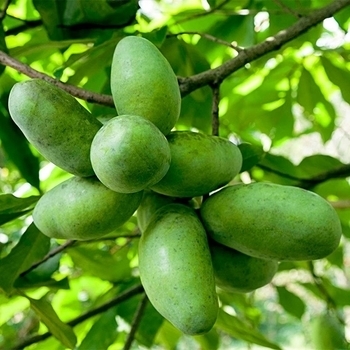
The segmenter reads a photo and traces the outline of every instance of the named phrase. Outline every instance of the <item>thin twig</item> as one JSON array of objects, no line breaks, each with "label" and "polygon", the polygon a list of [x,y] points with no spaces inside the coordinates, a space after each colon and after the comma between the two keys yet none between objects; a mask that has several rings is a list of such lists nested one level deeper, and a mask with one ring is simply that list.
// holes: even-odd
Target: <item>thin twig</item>
[{"label": "thin twig", "polygon": [[217,136],[219,136],[219,112],[220,92],[220,85],[219,83],[217,84],[213,84],[212,87],[213,98],[212,99],[212,135]]},{"label": "thin twig", "polygon": [[39,20],[24,21],[22,20],[24,23],[15,27],[5,30],[5,36],[16,35],[28,29],[36,28],[37,27],[42,25],[43,23],[41,19],[37,19]]},{"label": "thin twig", "polygon": [[302,17],[302,15],[292,9],[279,0],[273,0],[284,12],[292,15],[298,19]]},{"label": "thin twig", "polygon": [[202,37],[203,38],[216,43],[229,47],[238,52],[240,52],[244,49],[231,42],[231,43],[227,41],[221,39],[209,34],[196,31],[181,31],[183,32],[171,33],[167,35],[168,38],[182,35],[198,35]]},{"label": "thin twig", "polygon": [[148,302],[148,298],[146,294],[145,293],[139,304],[131,324],[131,328],[127,338],[124,345],[123,350],[130,350],[132,344],[134,340],[136,332],[140,324],[142,318],[144,314],[144,312]]},{"label": "thin twig", "polygon": [[323,284],[321,279],[320,276],[317,275],[314,269],[314,266],[312,261],[308,261],[308,266],[311,274],[313,278],[314,283],[321,293],[325,298],[325,300],[328,306],[330,306],[335,309],[336,307],[336,303],[334,299],[332,298]]},{"label": "thin twig", "polygon": [[72,95],[88,102],[92,102],[110,107],[114,107],[112,96],[108,95],[105,95],[85,90],[81,88],[68,84],[62,82],[36,70],[10,56],[3,51],[0,50],[0,64],[10,67],[24,74],[29,77],[34,78],[38,78],[46,81],[66,91]]},{"label": "thin twig", "polygon": [[10,6],[12,0],[5,0],[4,6],[3,7],[0,11],[0,22],[2,22],[2,21],[6,16],[8,7]]},{"label": "thin twig", "polygon": [[[67,323],[69,326],[73,327],[83,322],[92,317],[102,313],[119,304],[129,299],[134,296],[143,292],[143,288],[141,284],[132,287],[126,290],[114,298],[104,304],[100,305],[100,306],[85,313],[73,319]],[[13,347],[11,350],[22,350],[26,347],[32,344],[37,343],[46,339],[52,336],[51,332],[47,332],[42,334],[34,336]]]},{"label": "thin twig", "polygon": [[69,247],[70,247],[76,243],[78,241],[74,240],[68,240],[66,242],[50,251],[46,256],[32,265],[31,267],[21,273],[20,276],[24,276],[39,266],[44,263],[51,258],[60,253]]},{"label": "thin twig", "polygon": [[230,1],[231,0],[225,0],[219,4],[218,5],[211,8],[210,10],[194,14],[181,19],[174,23],[174,25],[191,20],[206,16],[215,12],[220,9]]}]

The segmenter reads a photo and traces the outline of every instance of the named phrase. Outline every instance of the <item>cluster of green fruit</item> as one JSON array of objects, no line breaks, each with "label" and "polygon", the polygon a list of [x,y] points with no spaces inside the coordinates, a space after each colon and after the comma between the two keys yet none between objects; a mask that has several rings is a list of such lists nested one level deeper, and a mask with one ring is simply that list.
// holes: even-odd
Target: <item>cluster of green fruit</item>
[{"label": "cluster of green fruit", "polygon": [[185,333],[194,335],[209,331],[216,321],[218,306],[216,286],[228,291],[249,292],[270,282],[277,270],[278,262],[282,260],[307,260],[323,258],[336,249],[342,236],[340,222],[334,209],[324,199],[313,193],[299,188],[266,183],[228,185],[241,170],[242,156],[237,146],[224,138],[188,131],[172,131],[180,114],[181,98],[177,79],[170,65],[155,46],[144,38],[131,36],[123,39],[117,44],[112,62],[111,89],[118,116],[102,124],[66,92],[42,80],[34,79],[14,85],[9,98],[9,108],[11,116],[27,138],[49,161],[75,175],[44,194],[37,203],[33,213],[34,223],[44,234],[52,238],[86,240],[104,236],[123,224],[137,211],[138,224],[142,233],[139,245],[139,268],[141,281],[152,304],[166,318]]}]

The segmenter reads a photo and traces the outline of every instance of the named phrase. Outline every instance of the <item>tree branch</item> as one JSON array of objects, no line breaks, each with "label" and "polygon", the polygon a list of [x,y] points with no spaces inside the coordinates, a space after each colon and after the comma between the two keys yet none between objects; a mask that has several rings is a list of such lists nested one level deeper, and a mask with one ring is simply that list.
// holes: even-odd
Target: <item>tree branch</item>
[{"label": "tree branch", "polygon": [[85,90],[81,88],[68,84],[62,82],[36,70],[10,56],[3,51],[0,50],[0,64],[10,67],[24,74],[29,77],[34,78],[38,78],[46,81],[66,91],[72,95],[78,98],[86,101],[103,105],[111,107],[114,107],[113,99],[110,95],[106,95],[100,94]]},{"label": "tree branch", "polygon": [[132,343],[135,337],[136,332],[140,324],[142,318],[144,314],[144,312],[148,302],[148,298],[146,294],[144,294],[144,295],[140,302],[133,318],[130,331],[124,345],[123,350],[130,350],[131,348]]},{"label": "tree branch", "polygon": [[265,165],[257,164],[257,168],[258,167],[264,170],[271,172],[280,176],[286,178],[293,180],[297,182],[294,186],[301,187],[307,189],[312,188],[321,183],[333,178],[338,178],[350,176],[350,164],[345,164],[337,168],[328,170],[310,178],[303,178],[294,176],[266,166]]},{"label": "tree branch", "polygon": [[294,24],[288,28],[279,32],[274,36],[268,38],[264,41],[241,51],[237,56],[218,67],[198,74],[193,76],[179,79],[181,94],[184,96],[197,89],[215,82],[220,82],[236,71],[245,66],[246,64],[258,59],[270,52],[277,50],[290,41],[294,39],[321,22],[325,19],[332,16],[339,11],[350,5],[350,0],[337,0],[332,3],[322,8],[314,10],[310,15],[303,17]]},{"label": "tree branch", "polygon": [[213,96],[212,103],[212,135],[217,136],[219,135],[219,112],[220,92],[220,84],[215,84],[213,85],[212,86],[212,92]]},{"label": "tree branch", "polygon": [[[85,313],[73,319],[67,323],[69,326],[73,327],[83,322],[92,317],[104,312],[117,305],[129,299],[134,296],[143,292],[143,288],[141,284],[139,284],[128,289],[109,301]],[[49,332],[47,332],[42,334],[34,336],[13,347],[11,350],[22,350],[26,347],[32,344],[37,343],[46,339],[53,335]]]}]

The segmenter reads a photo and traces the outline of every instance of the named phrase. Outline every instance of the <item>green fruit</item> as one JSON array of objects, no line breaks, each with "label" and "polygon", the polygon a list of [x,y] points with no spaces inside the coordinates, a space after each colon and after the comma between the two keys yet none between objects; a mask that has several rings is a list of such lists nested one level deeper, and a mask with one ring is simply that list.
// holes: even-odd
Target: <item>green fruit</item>
[{"label": "green fruit", "polygon": [[137,208],[142,198],[142,192],[131,194],[124,194],[118,193],[107,188],[94,177],[84,178],[76,177],[72,177],[50,190],[41,197],[35,207],[33,213],[33,219],[35,224],[42,233],[52,238],[84,240],[99,238],[107,234],[123,224],[130,218]]},{"label": "green fruit", "polygon": [[189,131],[177,131],[171,133],[167,136],[171,152],[171,162],[169,170],[162,180],[150,188],[154,191],[166,195],[176,197],[192,197],[204,195],[225,185],[233,179],[238,173],[242,165],[242,156],[237,146],[228,140],[220,137],[207,135]]},{"label": "green fruit", "polygon": [[103,127],[98,131],[91,144],[91,162],[96,175],[105,186],[115,191],[123,193],[129,193],[138,192],[156,183],[165,175],[169,168],[170,164],[170,149],[166,138],[151,122],[139,116],[125,115],[116,117],[105,123]]},{"label": "green fruit", "polygon": [[175,198],[162,195],[154,192],[150,190],[145,190],[143,193],[143,197],[141,202],[137,210],[137,219],[138,225],[141,231],[144,232],[151,218],[156,211],[163,206],[174,202]]},{"label": "green fruit", "polygon": [[65,170],[77,176],[90,176],[94,175],[90,159],[90,146],[93,138],[102,125],[99,121],[92,116],[76,99],[66,92],[59,88],[41,79],[33,79],[15,84],[10,92],[9,101],[9,110],[12,118],[27,138],[29,142],[33,144],[41,154],[51,162]]},{"label": "green fruit", "polygon": [[339,321],[333,313],[328,312],[313,317],[311,321],[310,337],[313,345],[315,349],[320,350],[341,350],[348,349],[348,345],[345,338],[345,332],[344,327]]},{"label": "green fruit", "polygon": [[181,104],[181,98],[177,79],[169,63],[154,44],[141,37],[129,36],[122,39],[116,46],[113,58],[111,70],[111,89],[115,105],[119,115],[126,114],[139,115],[149,120],[157,126],[164,134],[168,134],[175,124],[179,117]]},{"label": "green fruit", "polygon": [[139,266],[141,281],[149,299],[158,312],[184,333],[192,335],[201,334],[209,331],[215,323],[218,310],[218,303],[215,288],[215,283],[213,270],[206,233],[202,225],[193,209],[180,204],[169,204],[157,210],[142,236],[139,243]]},{"label": "green fruit", "polygon": [[269,183],[253,183],[246,185],[241,184],[224,188],[211,196],[203,203],[200,211],[203,223],[211,237],[218,242],[246,254],[260,258],[282,260],[310,260],[324,258],[335,250],[339,244],[342,232],[340,221],[335,210],[326,200],[314,193],[300,188]]},{"label": "green fruit", "polygon": [[223,290],[229,292],[240,292],[245,293],[250,292],[267,284],[270,283],[278,268],[278,262],[274,260],[268,260],[252,257],[233,249],[217,243],[213,241],[210,241],[210,247],[216,282],[217,286]]}]

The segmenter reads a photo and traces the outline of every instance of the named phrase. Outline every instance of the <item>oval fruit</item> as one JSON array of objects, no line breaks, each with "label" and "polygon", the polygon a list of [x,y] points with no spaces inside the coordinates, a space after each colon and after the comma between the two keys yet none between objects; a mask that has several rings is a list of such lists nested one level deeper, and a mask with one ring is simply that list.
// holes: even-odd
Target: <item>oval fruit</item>
[{"label": "oval fruit", "polygon": [[278,268],[278,262],[275,260],[269,260],[252,257],[233,249],[210,240],[210,248],[215,277],[217,286],[223,290],[229,292],[238,292],[245,293],[250,292],[270,283]]},{"label": "oval fruit", "polygon": [[85,178],[73,177],[56,186],[41,197],[35,207],[33,213],[33,221],[42,233],[52,238],[84,240],[99,238],[107,234],[123,224],[129,219],[136,210],[142,198],[142,192],[131,194],[123,194],[110,190],[94,177]]},{"label": "oval fruit", "polygon": [[111,119],[98,131],[91,144],[91,162],[96,175],[105,186],[115,191],[123,193],[132,193],[140,191],[156,183],[165,175],[169,168],[171,159],[169,146],[166,138],[157,128],[153,123],[141,117],[130,115],[123,115]]},{"label": "oval fruit", "polygon": [[215,323],[218,310],[218,303],[215,288],[215,283],[213,270],[206,233],[194,210],[181,204],[169,204],[157,210],[139,241],[139,263],[140,277],[148,298],[159,313],[184,333],[192,335],[201,334],[209,331]]},{"label": "oval fruit", "polygon": [[90,159],[90,146],[93,138],[102,125],[99,121],[95,118],[73,97],[68,93],[57,87],[41,79],[33,79],[15,84],[10,92],[9,101],[9,109],[11,117],[32,145],[48,160],[63,169],[77,176],[90,176],[94,175]]},{"label": "oval fruit", "polygon": [[175,198],[162,195],[157,193],[150,190],[144,190],[142,200],[137,210],[137,219],[138,225],[141,231],[144,232],[153,215],[157,210],[165,205],[172,203],[176,200]]},{"label": "oval fruit", "polygon": [[114,102],[119,115],[126,114],[139,115],[149,120],[157,126],[164,134],[168,134],[175,124],[179,117],[181,104],[181,98],[177,78],[169,63],[154,44],[142,37],[128,36],[119,41],[115,49],[111,69],[111,89]]},{"label": "oval fruit", "polygon": [[242,165],[242,156],[238,147],[228,140],[220,137],[207,135],[189,131],[176,131],[170,133],[167,137],[169,143],[171,154],[171,162],[169,170],[166,174],[158,183],[150,188],[154,191],[168,196],[179,197],[192,197],[204,195],[225,185],[233,179],[238,173]]},{"label": "oval fruit", "polygon": [[203,223],[208,233],[213,239],[222,244],[252,256],[260,258],[282,260],[311,260],[323,258],[333,252],[339,244],[342,232],[340,221],[335,210],[325,199],[314,193],[300,188],[269,183],[254,183],[246,185],[241,184],[227,187],[217,192],[204,201],[200,210]]}]

